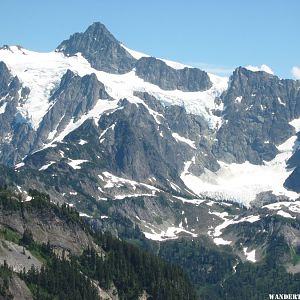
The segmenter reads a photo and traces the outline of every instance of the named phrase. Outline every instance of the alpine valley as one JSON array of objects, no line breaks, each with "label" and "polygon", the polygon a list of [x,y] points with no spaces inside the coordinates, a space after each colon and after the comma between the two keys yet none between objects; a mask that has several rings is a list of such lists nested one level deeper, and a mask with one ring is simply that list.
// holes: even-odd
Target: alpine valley
[{"label": "alpine valley", "polygon": [[132,50],[120,42],[100,23],[93,23],[84,33],[76,33],[48,53],[33,52],[18,46],[3,46],[0,51],[0,261],[5,263],[0,270],[0,299],[251,299],[268,299],[268,293],[300,293],[300,151],[298,137],[300,130],[300,80],[280,79],[269,68],[237,67],[229,78],[217,76],[196,68],[171,61],[157,58]]}]

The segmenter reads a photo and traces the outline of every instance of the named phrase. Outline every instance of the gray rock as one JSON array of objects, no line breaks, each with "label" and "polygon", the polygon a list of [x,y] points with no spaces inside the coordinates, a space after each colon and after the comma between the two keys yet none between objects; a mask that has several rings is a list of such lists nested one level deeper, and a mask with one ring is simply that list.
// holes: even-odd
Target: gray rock
[{"label": "gray rock", "polygon": [[213,149],[213,153],[219,158],[228,162],[236,162],[241,163],[247,160],[255,164],[262,164],[264,160],[268,161],[274,158],[278,152],[276,145],[281,144],[295,133],[294,129],[289,123],[292,119],[300,117],[300,101],[299,82],[291,80],[282,80],[277,77],[264,72],[253,72],[240,67],[236,69],[231,77],[228,89],[221,97],[225,107],[223,114],[224,122],[217,134],[217,142]]},{"label": "gray rock", "polygon": [[184,91],[203,91],[209,89],[212,85],[208,75],[206,72],[196,68],[187,68],[176,70],[169,66],[164,62],[160,60],[153,57],[143,57],[137,61],[135,65],[136,71],[136,75],[146,81],[156,85],[165,90],[174,90],[176,89]]},{"label": "gray rock", "polygon": [[86,58],[95,69],[111,73],[120,74],[130,71],[133,67],[136,60],[126,51],[104,25],[99,22],[97,22],[88,27],[88,29],[83,33],[74,33],[69,39],[64,41],[57,47],[56,51],[62,52],[66,55],[71,56],[79,52]]}]

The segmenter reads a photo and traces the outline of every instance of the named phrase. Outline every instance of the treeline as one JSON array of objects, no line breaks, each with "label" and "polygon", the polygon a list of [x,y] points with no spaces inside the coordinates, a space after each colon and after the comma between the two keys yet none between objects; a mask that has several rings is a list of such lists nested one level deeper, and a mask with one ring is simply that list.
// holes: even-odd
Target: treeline
[{"label": "treeline", "polygon": [[6,188],[1,188],[0,193],[0,210],[17,210],[21,211],[33,209],[46,213],[53,212],[68,222],[75,222],[89,232],[95,243],[97,251],[91,247],[83,251],[80,256],[64,255],[60,257],[56,256],[49,244],[40,244],[34,240],[30,230],[25,230],[22,237],[16,238],[11,231],[5,231],[5,236],[9,236],[42,260],[45,264],[40,270],[33,268],[27,273],[23,272],[20,275],[30,288],[35,299],[47,300],[54,299],[65,300],[98,299],[96,283],[103,288],[108,289],[114,286],[118,290],[119,299],[137,299],[145,291],[151,299],[166,300],[196,299],[196,293],[188,278],[180,268],[165,262],[160,258],[141,249],[136,246],[120,240],[107,233],[94,232],[84,224],[75,210],[65,205],[60,207],[52,203],[47,195],[31,189],[28,193],[33,199],[28,202],[22,202],[19,195]]},{"label": "treeline", "polygon": [[150,254],[135,246],[123,241],[118,240],[108,233],[103,234],[97,234],[95,237],[97,242],[106,253],[105,257],[98,254],[92,249],[87,249],[79,259],[82,270],[92,278],[99,281],[102,285],[108,288],[113,281],[119,293],[120,299],[136,299],[144,290],[153,299],[161,300],[168,299],[178,300],[185,299],[196,299],[196,294],[185,273],[179,268],[173,265],[167,263],[158,257]]},{"label": "treeline", "polygon": [[182,240],[168,241],[161,244],[159,255],[161,257],[165,260],[180,267],[186,271],[193,284],[199,287],[217,283],[224,279],[227,274],[232,272],[233,267],[236,263],[237,259],[232,253],[213,249],[207,247],[205,242],[198,240],[192,240],[180,239]]},{"label": "treeline", "polygon": [[157,257],[145,252],[137,247],[121,241],[106,232],[105,234],[99,234],[95,237],[95,241],[104,251],[97,251],[93,248],[88,248],[79,256],[62,257],[58,258],[51,250],[49,245],[40,246],[41,256],[47,260],[45,264],[39,271],[33,267],[28,273],[22,272],[21,277],[28,285],[32,291],[37,300],[43,299],[48,300],[53,299],[66,300],[97,299],[97,290],[94,283],[98,283],[101,288],[109,290],[114,286],[118,292],[119,299],[138,299],[144,291],[149,295],[150,299],[165,300],[178,300],[187,299],[192,300],[196,299],[196,293],[183,271],[177,267],[169,264]]},{"label": "treeline", "polygon": [[45,266],[38,270],[33,267],[26,273],[24,272],[19,275],[27,284],[31,290],[36,300],[50,300],[54,299],[61,300],[99,300],[98,294],[96,288],[88,277],[81,273],[75,260],[67,260],[65,257],[59,258],[53,254],[49,257]]},{"label": "treeline", "polygon": [[[290,249],[283,237],[275,233],[269,237],[265,253],[265,257],[262,262],[254,264],[249,262],[244,263],[231,253],[225,250],[213,249],[206,247],[203,242],[198,241],[186,240],[168,241],[161,244],[159,255],[164,259],[181,267],[185,270],[197,290],[201,299],[206,299],[210,300],[223,299],[229,300],[244,299],[254,300],[261,299],[268,299],[268,294],[281,293],[299,293],[300,289],[300,273],[294,274],[287,273],[286,269],[282,265],[282,258],[290,255]],[[299,260],[299,255],[296,250],[292,254],[296,264]]]},{"label": "treeline", "polygon": [[1,296],[5,299],[12,299],[12,296],[9,290],[9,286],[11,278],[12,278],[13,272],[12,270],[5,261],[4,261],[3,265],[0,265],[0,296]]},{"label": "treeline", "polygon": [[10,188],[6,186],[2,186],[0,189],[0,209],[7,211],[19,211],[22,213],[26,210],[31,210],[43,212],[51,212],[53,213],[67,222],[74,222],[83,225],[82,219],[81,219],[77,210],[65,204],[59,205],[51,202],[48,194],[42,193],[34,189],[28,189],[28,195],[32,199],[29,201],[23,201],[21,193],[16,192]]}]

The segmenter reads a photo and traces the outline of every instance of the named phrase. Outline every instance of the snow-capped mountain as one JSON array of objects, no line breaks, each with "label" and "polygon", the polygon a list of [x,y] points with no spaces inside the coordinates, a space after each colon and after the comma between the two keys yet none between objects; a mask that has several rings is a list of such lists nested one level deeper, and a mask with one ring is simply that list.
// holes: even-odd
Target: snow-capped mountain
[{"label": "snow-capped mountain", "polygon": [[[94,23],[83,33],[77,33],[61,43],[54,52],[42,53],[30,51],[19,46],[3,46],[0,51],[0,163],[14,168],[20,181],[18,189],[25,193],[28,186],[34,186],[49,193],[55,201],[72,203],[87,215],[99,215],[98,210],[108,206],[117,214],[122,214],[141,227],[147,237],[155,239],[174,238],[180,233],[196,236],[201,233],[208,234],[215,242],[224,243],[220,237],[222,228],[242,222],[254,223],[260,220],[259,213],[240,216],[238,205],[233,215],[224,214],[225,201],[241,203],[248,207],[264,207],[275,213],[271,203],[281,201],[284,208],[281,215],[296,217],[299,211],[289,209],[292,203],[298,207],[297,195],[300,191],[297,134],[300,128],[300,81],[280,79],[268,72],[238,67],[229,78],[214,75],[193,67],[149,56],[130,49],[116,40],[102,23]],[[115,202],[109,200],[123,200],[122,213]],[[144,210],[136,206],[143,199]],[[106,223],[100,218],[102,226],[112,226]],[[200,222],[196,212],[206,221]],[[220,208],[213,200],[223,203]],[[162,220],[153,222],[155,215]],[[185,210],[191,203],[194,209]],[[208,223],[213,229],[207,230]]]}]

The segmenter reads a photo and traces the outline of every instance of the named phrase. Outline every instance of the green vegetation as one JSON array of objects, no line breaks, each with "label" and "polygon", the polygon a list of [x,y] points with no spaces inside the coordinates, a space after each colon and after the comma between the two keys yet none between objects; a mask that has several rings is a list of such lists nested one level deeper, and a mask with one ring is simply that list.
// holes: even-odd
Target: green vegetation
[{"label": "green vegetation", "polygon": [[0,296],[3,296],[5,300],[6,299],[12,299],[9,290],[9,282],[12,277],[13,273],[12,271],[7,264],[5,260],[3,265],[0,265]]},{"label": "green vegetation", "polygon": [[[40,244],[34,240],[30,230],[25,230],[22,236],[7,227],[0,227],[0,237],[22,245],[41,261],[45,264],[40,271],[33,268],[27,273],[20,274],[31,290],[35,299],[79,300],[84,299],[97,299],[97,289],[95,284],[99,284],[102,288],[109,289],[115,285],[120,299],[137,299],[145,291],[153,299],[162,300],[197,299],[197,297],[210,300],[221,299],[231,300],[236,299],[266,299],[269,293],[299,293],[300,287],[300,274],[288,274],[281,265],[289,260],[294,264],[299,263],[299,249],[290,247],[279,233],[273,230],[271,235],[256,235],[254,242],[258,245],[264,242],[265,246],[265,259],[258,264],[244,263],[226,247],[220,248],[210,246],[206,241],[196,240],[186,240],[167,241],[160,244],[159,257],[144,251],[135,245],[149,246],[142,238],[141,232],[130,220],[118,213],[112,216],[120,221],[120,237],[132,239],[131,243],[120,240],[107,233],[92,232],[90,228],[80,218],[76,210],[65,205],[59,206],[52,203],[47,195],[31,189],[28,194],[33,198],[30,202],[20,202],[20,196],[7,188],[2,188],[0,192],[0,209],[13,212],[23,213],[32,210],[41,214],[53,213],[67,223],[76,224],[88,232],[98,246],[84,250],[80,256],[63,255],[57,257],[49,244]],[[12,272],[7,265],[0,268],[0,294],[9,297],[8,287]],[[254,225],[248,226],[240,224],[241,241],[246,239],[259,230]],[[274,218],[265,218],[265,226],[274,226],[278,220]],[[294,221],[288,224],[294,227],[300,226]],[[198,292],[196,296],[195,287]]]},{"label": "green vegetation", "polygon": [[205,242],[198,240],[188,240],[183,239],[175,241],[167,241],[161,244],[159,256],[168,261],[183,268],[187,273],[194,285],[201,289],[204,286],[215,284],[223,280],[228,273],[232,273],[233,267],[236,263],[237,259],[234,255],[228,252],[211,249],[204,246]]},{"label": "green vegetation", "polygon": [[106,253],[105,258],[98,254],[92,249],[87,249],[79,259],[82,270],[92,278],[98,280],[102,286],[108,288],[113,282],[119,293],[120,299],[137,299],[144,289],[154,299],[160,300],[175,299],[196,299],[195,293],[186,276],[181,269],[165,262],[161,259],[153,255],[149,254],[137,247],[126,242],[118,240],[107,233],[103,234],[98,233],[95,237],[96,241]]},{"label": "green vegetation", "polygon": [[5,240],[10,241],[14,243],[18,244],[21,238],[20,234],[13,230],[7,227],[0,227],[0,238],[4,239]]},{"label": "green vegetation", "polygon": [[[290,249],[283,237],[275,233],[269,237],[266,250],[266,258],[260,263],[253,264],[248,262],[243,263],[229,252],[205,247],[203,242],[182,240],[162,243],[159,255],[166,260],[182,267],[187,273],[191,281],[198,290],[199,296],[203,299],[213,300],[218,299],[226,299],[230,300],[241,299],[267,299],[269,293],[299,293],[300,287],[300,274],[288,274],[282,265],[284,260],[295,259],[298,263],[298,252],[294,249],[290,257]],[[233,267],[237,264],[234,271]]]},{"label": "green vegetation", "polygon": [[295,247],[294,249],[291,245],[290,250],[290,254],[292,263],[294,266],[298,264],[300,261],[300,255],[296,252]]},{"label": "green vegetation", "polygon": [[[40,215],[53,213],[67,223],[72,222],[85,229],[92,237],[101,250],[97,252],[92,248],[88,248],[79,256],[56,256],[51,248],[50,244],[40,244],[34,240],[29,228],[25,230],[22,236],[18,236],[12,231],[2,230],[3,234],[13,239],[28,250],[44,264],[41,270],[31,269],[26,275],[23,271],[20,275],[27,284],[31,290],[35,299],[67,299],[92,299],[97,299],[97,292],[93,280],[99,283],[101,287],[108,289],[114,286],[118,289],[119,299],[137,299],[145,291],[154,299],[172,300],[191,299],[196,299],[196,294],[185,273],[179,268],[166,263],[160,258],[144,251],[136,246],[127,242],[121,241],[109,234],[94,233],[89,228],[79,217],[78,213],[73,209],[65,205],[60,207],[52,203],[47,195],[34,190],[29,190],[28,194],[33,198],[28,202],[21,202],[19,196],[12,191],[6,188],[1,190],[0,199],[0,208],[10,211],[15,211],[22,214],[26,211],[40,212]],[[141,236],[140,230],[135,233],[133,224],[128,224],[129,232],[123,231],[124,236]],[[131,221],[123,217],[123,223]]]},{"label": "green vegetation", "polygon": [[96,252],[92,247],[87,249],[79,256],[73,256],[66,258],[64,255],[60,258],[55,255],[51,249],[50,245],[38,245],[30,239],[30,235],[27,234],[21,239],[29,241],[30,245],[25,245],[30,249],[35,245],[35,250],[44,258],[45,264],[43,268],[39,271],[33,268],[27,273],[22,273],[20,278],[24,279],[32,291],[36,299],[67,299],[96,299],[96,290],[91,280],[99,283],[102,288],[109,289],[113,285],[117,288],[120,299],[137,299],[142,294],[144,290],[155,299],[160,300],[167,300],[196,299],[196,295],[194,290],[182,270],[165,262],[159,258],[148,253],[135,246],[117,239],[109,234],[100,234],[94,235],[95,242],[105,251]]},{"label": "green vegetation", "polygon": [[27,283],[33,294],[36,300],[50,300],[54,299],[61,300],[81,300],[86,299],[93,300],[99,299],[97,296],[97,290],[90,280],[85,275],[81,273],[76,264],[73,260],[69,261],[65,258],[59,258],[53,254],[52,254],[50,259],[45,266],[42,267],[40,271],[36,270],[33,266],[26,274],[22,272],[21,277]]}]

